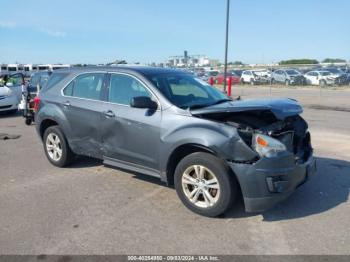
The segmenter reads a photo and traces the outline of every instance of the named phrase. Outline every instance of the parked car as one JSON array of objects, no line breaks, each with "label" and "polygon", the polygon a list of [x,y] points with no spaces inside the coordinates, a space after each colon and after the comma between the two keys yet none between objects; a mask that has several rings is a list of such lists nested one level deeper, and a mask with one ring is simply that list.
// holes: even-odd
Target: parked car
[{"label": "parked car", "polygon": [[258,70],[247,70],[242,72],[242,75],[240,80],[242,84],[250,83],[252,85],[261,84],[265,84],[270,82],[270,76],[269,78],[268,74],[263,74],[262,71]]},{"label": "parked car", "polygon": [[47,82],[49,78],[52,73],[51,71],[41,71],[43,72],[38,72],[33,74],[31,77],[27,86],[27,90],[30,94],[35,95],[39,92],[37,91],[40,90]]},{"label": "parked car", "polygon": [[325,71],[324,70],[320,71],[311,71],[305,74],[304,76],[306,80],[306,83],[312,85],[321,85],[319,86],[334,85],[335,83],[335,78],[329,71]]},{"label": "parked car", "polygon": [[209,80],[212,76],[213,78],[217,76],[219,73],[219,71],[215,70],[209,70],[211,71],[206,71],[204,75],[201,79],[205,81],[209,81]]},{"label": "parked car", "polygon": [[[240,82],[240,77],[239,77],[233,73],[228,72],[226,77],[227,81],[226,79],[227,83],[230,78],[232,85],[239,84]],[[218,74],[215,78],[214,76],[214,83],[221,85],[224,84],[224,73],[222,73]]]},{"label": "parked car", "polygon": [[228,71],[238,76],[238,77],[242,77],[241,76],[243,72],[243,70],[230,70],[232,71]]},{"label": "parked car", "polygon": [[347,68],[343,70],[346,75],[346,82],[349,86],[350,84],[350,69]]},{"label": "parked car", "polygon": [[[216,216],[225,212],[235,200],[238,194],[243,194],[246,211],[262,211],[285,199],[299,186],[315,173],[315,165],[308,126],[301,116],[302,108],[295,100],[290,99],[232,100],[220,91],[201,80],[180,71],[162,68],[133,67],[107,68],[76,69],[52,73],[47,85],[40,92],[36,104],[36,129],[43,142],[44,151],[49,161],[54,165],[60,167],[66,166],[74,160],[74,155],[85,155],[103,160],[106,165],[158,177],[169,185],[174,184],[179,197],[186,207],[195,212],[207,216]],[[54,85],[50,84],[52,79],[56,79]]]},{"label": "parked car", "polygon": [[271,78],[272,83],[282,83],[288,86],[289,85],[302,85],[305,83],[305,79],[303,75],[298,71],[295,69],[277,69],[279,70],[275,70],[272,74],[272,80]]},{"label": "parked car", "polygon": [[18,108],[18,105],[21,99],[22,91],[23,88],[25,83],[23,74],[21,73],[15,73],[17,74],[8,75],[4,75],[1,77],[0,84],[0,112],[3,111],[9,111],[16,112]]},{"label": "parked car", "polygon": [[48,71],[41,71],[43,72],[39,72],[32,74],[32,75],[27,86],[22,94],[22,98],[20,103],[18,107],[23,113],[23,117],[25,118],[25,122],[27,125],[31,125],[31,124],[34,120],[34,103],[35,99],[39,92],[46,84],[52,72]]},{"label": "parked car", "polygon": [[334,77],[335,81],[335,84],[339,85],[343,85],[347,84],[347,74],[340,69],[336,68],[324,68],[323,70],[330,72],[332,77]]}]

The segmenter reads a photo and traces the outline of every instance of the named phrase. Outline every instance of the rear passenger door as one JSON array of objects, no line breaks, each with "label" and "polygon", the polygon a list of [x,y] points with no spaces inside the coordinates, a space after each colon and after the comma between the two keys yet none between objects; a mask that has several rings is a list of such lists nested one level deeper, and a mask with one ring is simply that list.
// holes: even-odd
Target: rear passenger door
[{"label": "rear passenger door", "polygon": [[103,106],[104,102],[102,100],[106,74],[98,72],[96,73],[85,73],[78,76],[63,89],[63,93],[61,106],[70,126],[70,131],[67,135],[69,139],[71,147],[76,153],[93,157],[101,158],[101,151],[100,124],[102,116]]}]

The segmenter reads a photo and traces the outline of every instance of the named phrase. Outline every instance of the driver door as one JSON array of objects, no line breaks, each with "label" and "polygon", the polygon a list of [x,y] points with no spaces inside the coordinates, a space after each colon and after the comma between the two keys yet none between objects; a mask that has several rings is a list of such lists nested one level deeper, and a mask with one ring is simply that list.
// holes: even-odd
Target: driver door
[{"label": "driver door", "polygon": [[161,112],[160,107],[156,110],[134,108],[130,106],[130,102],[133,97],[144,96],[150,96],[155,102],[157,100],[143,83],[133,76],[119,73],[111,73],[107,91],[107,101],[109,102],[104,104],[104,111],[101,123],[101,136],[103,148],[103,155],[105,160],[111,161],[116,165],[121,167],[125,166],[151,170],[150,173],[157,173],[159,169],[160,133]]}]

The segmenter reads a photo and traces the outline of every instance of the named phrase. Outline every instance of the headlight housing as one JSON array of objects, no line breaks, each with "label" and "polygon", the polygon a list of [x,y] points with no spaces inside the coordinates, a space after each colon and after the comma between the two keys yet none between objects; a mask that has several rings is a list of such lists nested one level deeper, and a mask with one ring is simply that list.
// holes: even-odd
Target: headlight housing
[{"label": "headlight housing", "polygon": [[277,140],[269,136],[260,134],[254,134],[252,140],[253,138],[252,145],[253,148],[260,156],[265,157],[272,157],[276,155],[277,153],[282,152],[287,150],[286,146],[284,144]]}]

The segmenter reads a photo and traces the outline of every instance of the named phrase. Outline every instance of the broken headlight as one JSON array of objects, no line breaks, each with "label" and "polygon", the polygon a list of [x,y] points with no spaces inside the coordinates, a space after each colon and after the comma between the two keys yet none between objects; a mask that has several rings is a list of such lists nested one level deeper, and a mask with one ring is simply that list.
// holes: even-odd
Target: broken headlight
[{"label": "broken headlight", "polygon": [[282,143],[279,141],[269,136],[260,134],[254,134],[252,140],[252,146],[253,148],[260,156],[265,157],[271,157],[275,156],[278,152],[282,152],[287,150],[286,146]]}]

